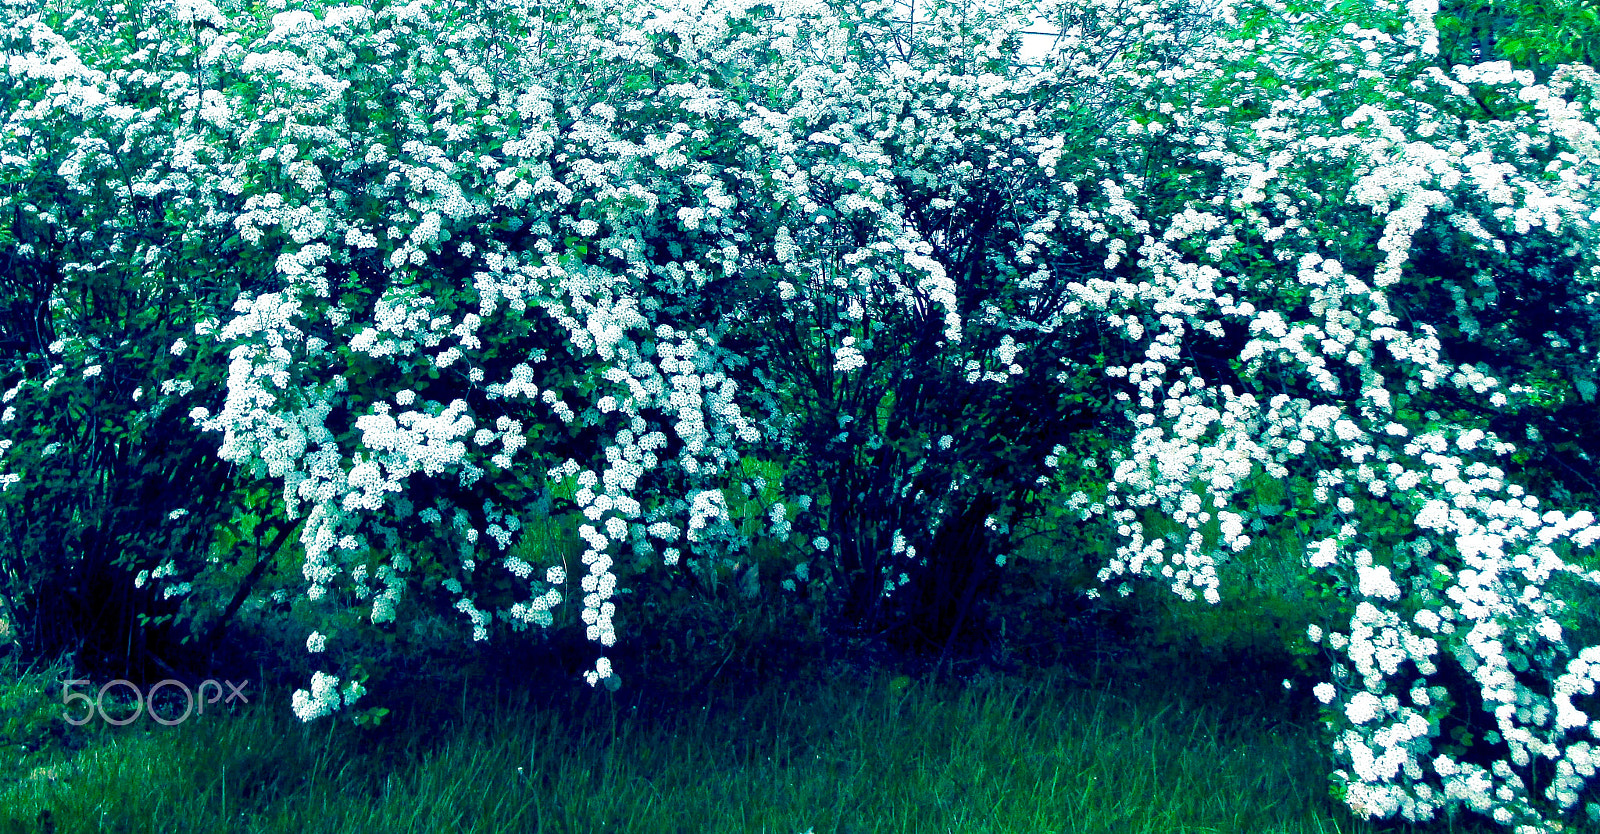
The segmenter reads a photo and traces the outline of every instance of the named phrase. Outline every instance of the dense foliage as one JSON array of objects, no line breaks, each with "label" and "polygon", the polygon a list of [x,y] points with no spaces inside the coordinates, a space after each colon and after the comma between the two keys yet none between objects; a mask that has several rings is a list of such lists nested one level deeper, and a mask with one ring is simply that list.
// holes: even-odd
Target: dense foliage
[{"label": "dense foliage", "polygon": [[[1573,603],[1595,589],[1594,427],[1600,79],[1591,65],[1490,62],[1431,4],[1050,0],[1038,11],[1062,32],[1039,62],[1018,61],[1022,4],[930,2],[914,25],[884,2],[416,2],[334,6],[151,0],[96,10],[5,0],[0,255],[5,261],[0,519],[6,599],[41,622],[59,595],[83,610],[226,621],[279,550],[234,546],[295,533],[305,599],[322,621],[306,646],[353,664],[407,612],[458,612],[474,640],[553,624],[570,595],[591,641],[616,643],[620,594],[648,589],[658,573],[707,583],[765,542],[788,592],[821,606],[837,629],[903,633],[948,646],[998,583],[1021,530],[1052,520],[1083,547],[1107,540],[1098,579],[1124,596],[1143,581],[1216,604],[1230,564],[1287,558],[1334,614],[1306,630],[1329,663],[1321,686],[1342,798],[1362,814],[1423,819],[1463,807],[1525,830],[1600,811],[1588,781],[1600,763],[1592,706],[1600,659]],[[582,565],[533,564],[517,543],[532,522],[563,511],[581,515]],[[317,674],[293,705],[307,721],[354,704],[364,689],[355,666]],[[1578,57],[1546,32],[1517,56]],[[759,531],[729,512],[741,500],[761,507]],[[586,677],[615,686],[618,676],[602,656]],[[209,584],[207,604],[159,610]],[[61,616],[82,638],[104,624]]]}]

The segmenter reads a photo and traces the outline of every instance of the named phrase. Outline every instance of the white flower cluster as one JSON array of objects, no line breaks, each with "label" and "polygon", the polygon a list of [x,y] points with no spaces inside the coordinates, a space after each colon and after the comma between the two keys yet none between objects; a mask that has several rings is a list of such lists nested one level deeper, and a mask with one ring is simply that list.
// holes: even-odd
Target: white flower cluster
[{"label": "white flower cluster", "polygon": [[305,723],[328,715],[344,707],[353,705],[365,692],[365,687],[357,680],[348,681],[341,693],[338,677],[317,671],[313,676],[310,690],[296,690],[291,698],[294,714]]},{"label": "white flower cluster", "polygon": [[841,345],[834,351],[834,368],[837,373],[846,374],[865,367],[867,363],[865,358],[855,343],[856,339],[852,336],[847,336],[842,341]]}]

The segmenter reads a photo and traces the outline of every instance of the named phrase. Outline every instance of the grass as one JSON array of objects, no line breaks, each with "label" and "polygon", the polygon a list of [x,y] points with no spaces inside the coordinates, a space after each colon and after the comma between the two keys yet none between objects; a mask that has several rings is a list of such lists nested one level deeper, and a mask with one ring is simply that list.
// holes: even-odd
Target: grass
[{"label": "grass", "polygon": [[[1328,765],[1311,732],[1269,705],[1224,697],[1181,671],[1150,682],[1042,671],[1016,676],[989,672],[941,681],[838,661],[790,680],[685,693],[634,685],[615,693],[567,685],[467,678],[420,686],[377,731],[333,721],[304,726],[292,717],[284,692],[265,691],[251,703],[168,728],[143,719],[123,728],[89,726],[52,761],[32,760],[30,773],[0,787],[0,831],[387,832],[781,832],[1371,832],[1326,795]],[[32,691],[60,668],[11,677],[8,693]],[[1426,831],[1468,831],[1440,824]]]}]

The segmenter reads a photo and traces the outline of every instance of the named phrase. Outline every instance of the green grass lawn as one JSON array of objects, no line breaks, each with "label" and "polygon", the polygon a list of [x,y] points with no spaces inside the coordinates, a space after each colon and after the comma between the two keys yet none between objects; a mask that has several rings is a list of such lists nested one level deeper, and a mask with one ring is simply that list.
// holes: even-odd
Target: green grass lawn
[{"label": "green grass lawn", "polygon": [[[946,674],[942,679],[836,660],[762,683],[738,677],[689,691],[632,684],[613,694],[559,679],[513,681],[503,672],[475,678],[463,666],[405,689],[389,721],[373,731],[343,721],[301,725],[290,712],[287,688],[258,690],[254,701],[167,728],[143,718],[125,727],[69,727],[60,719],[59,668],[9,673],[4,703],[8,717],[25,716],[54,734],[55,742],[25,752],[9,737],[0,800],[0,831],[368,832],[517,831],[588,832],[1345,832],[1370,831],[1327,795],[1328,765],[1310,726],[1292,721],[1283,699],[1217,690],[1213,676],[1174,667],[1133,678],[1108,671]],[[1473,830],[1442,824],[1421,831]]]}]

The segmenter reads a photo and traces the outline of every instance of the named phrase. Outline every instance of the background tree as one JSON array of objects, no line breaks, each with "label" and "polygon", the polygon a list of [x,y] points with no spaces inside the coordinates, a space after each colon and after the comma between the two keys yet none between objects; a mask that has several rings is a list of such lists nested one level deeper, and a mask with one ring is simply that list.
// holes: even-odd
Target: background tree
[{"label": "background tree", "polygon": [[1495,60],[1510,60],[1516,68],[1532,70],[1541,81],[1546,80],[1557,66],[1566,63],[1600,65],[1600,48],[1595,45],[1600,34],[1600,4],[1592,0],[1559,0],[1543,3],[1509,2],[1505,0],[1456,0],[1438,4],[1437,24],[1441,40],[1441,58],[1451,63],[1473,64]]}]

